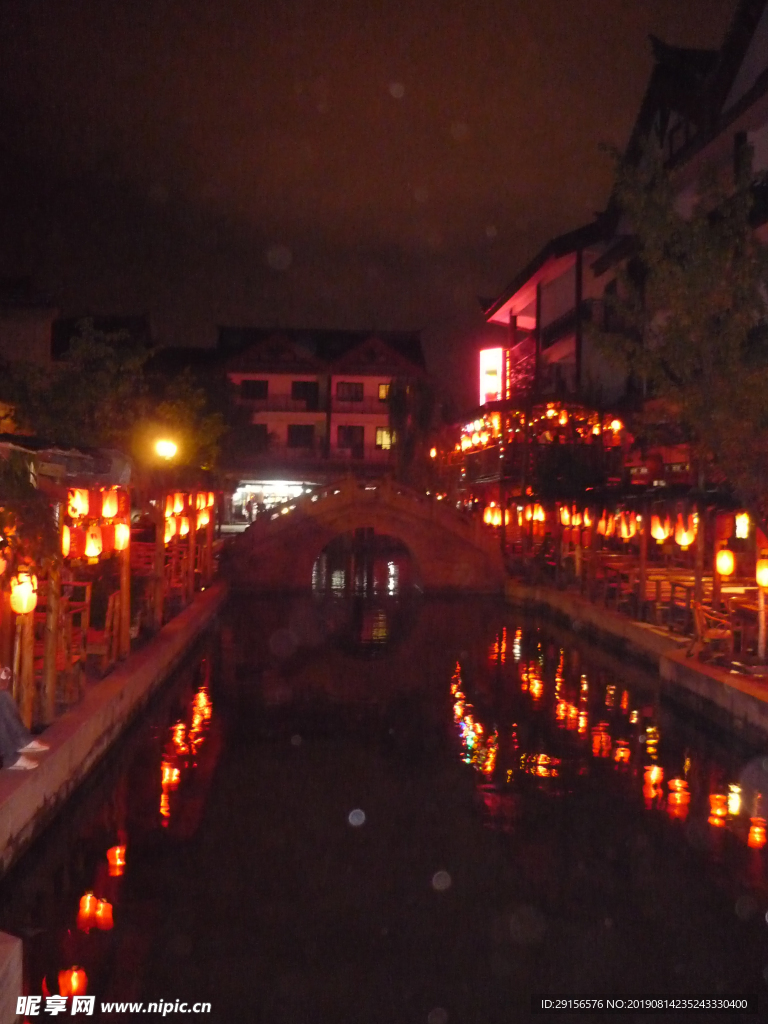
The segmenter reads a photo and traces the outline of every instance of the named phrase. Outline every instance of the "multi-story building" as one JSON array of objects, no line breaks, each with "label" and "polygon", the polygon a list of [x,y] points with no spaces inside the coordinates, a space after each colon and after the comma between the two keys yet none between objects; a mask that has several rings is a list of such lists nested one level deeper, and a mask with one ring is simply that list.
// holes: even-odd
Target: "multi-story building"
[{"label": "multi-story building", "polygon": [[227,461],[229,475],[239,477],[235,504],[241,507],[249,501],[267,504],[274,498],[289,496],[303,486],[326,482],[347,472],[370,477],[386,471],[391,462],[393,442],[388,403],[389,390],[394,380],[407,381],[426,373],[419,335],[412,332],[385,332],[247,329],[221,328],[219,349],[233,353],[226,359],[226,373],[235,388],[244,423]]}]

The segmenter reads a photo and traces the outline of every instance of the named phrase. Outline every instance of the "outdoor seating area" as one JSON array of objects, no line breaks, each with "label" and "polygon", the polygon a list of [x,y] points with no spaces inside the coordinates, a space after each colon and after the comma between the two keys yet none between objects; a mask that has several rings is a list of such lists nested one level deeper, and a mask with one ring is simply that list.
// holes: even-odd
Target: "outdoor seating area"
[{"label": "outdoor seating area", "polygon": [[506,512],[505,531],[507,562],[510,574],[577,593],[591,603],[671,633],[690,637],[689,656],[713,661],[741,671],[759,674],[765,661],[765,613],[761,594],[768,578],[768,539],[747,512],[704,506],[701,512],[691,503],[682,501],[626,504],[612,510],[578,509],[571,503],[532,504]]}]

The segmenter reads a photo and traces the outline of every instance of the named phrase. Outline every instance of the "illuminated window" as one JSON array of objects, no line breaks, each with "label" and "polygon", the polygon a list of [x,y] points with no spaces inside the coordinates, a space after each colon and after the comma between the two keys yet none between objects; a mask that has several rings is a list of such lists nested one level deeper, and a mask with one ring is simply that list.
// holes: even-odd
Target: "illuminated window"
[{"label": "illuminated window", "polygon": [[378,386],[378,396],[380,401],[387,401],[389,393],[390,387],[390,383],[380,383]]},{"label": "illuminated window", "polygon": [[379,449],[390,449],[392,446],[392,441],[393,439],[391,430],[387,427],[376,427],[376,447]]},{"label": "illuminated window", "polygon": [[338,382],[336,388],[336,396],[339,401],[363,401],[363,382]]}]

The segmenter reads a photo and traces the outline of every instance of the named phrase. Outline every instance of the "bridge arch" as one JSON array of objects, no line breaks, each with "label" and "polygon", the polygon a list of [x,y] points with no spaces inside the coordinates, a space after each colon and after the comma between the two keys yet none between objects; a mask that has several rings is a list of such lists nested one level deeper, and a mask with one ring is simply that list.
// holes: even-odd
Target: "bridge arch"
[{"label": "bridge arch", "polygon": [[304,590],[311,586],[313,565],[325,547],[338,535],[366,528],[397,538],[409,551],[423,589],[428,592],[466,591],[481,593],[502,592],[505,575],[497,538],[492,529],[444,504],[390,480],[370,483],[347,479],[258,518],[235,542],[230,565],[233,583],[261,591]]}]

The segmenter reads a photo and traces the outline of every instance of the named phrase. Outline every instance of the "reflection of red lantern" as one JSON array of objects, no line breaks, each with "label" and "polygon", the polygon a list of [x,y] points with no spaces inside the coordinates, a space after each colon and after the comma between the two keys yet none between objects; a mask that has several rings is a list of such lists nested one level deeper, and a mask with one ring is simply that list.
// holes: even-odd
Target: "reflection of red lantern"
[{"label": "reflection of red lantern", "polygon": [[113,927],[113,910],[112,906],[107,900],[101,899],[98,903],[95,914],[95,922],[97,927],[101,930],[111,930]]},{"label": "reflection of red lantern", "polygon": [[60,995],[67,997],[86,994],[87,988],[87,975],[83,969],[75,966],[67,970],[60,971],[58,977]]},{"label": "reflection of red lantern", "polygon": [[766,819],[759,817],[750,818],[751,824],[748,837],[748,847],[756,849],[760,849],[766,845]]},{"label": "reflection of red lantern", "polygon": [[126,850],[125,846],[118,845],[109,849],[106,854],[109,867],[109,872],[110,876],[117,877],[122,876],[126,862],[125,857]]},{"label": "reflection of red lantern", "polygon": [[708,819],[708,823],[716,827],[724,827],[727,813],[727,794],[714,793],[710,795],[710,815]]}]

